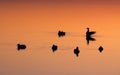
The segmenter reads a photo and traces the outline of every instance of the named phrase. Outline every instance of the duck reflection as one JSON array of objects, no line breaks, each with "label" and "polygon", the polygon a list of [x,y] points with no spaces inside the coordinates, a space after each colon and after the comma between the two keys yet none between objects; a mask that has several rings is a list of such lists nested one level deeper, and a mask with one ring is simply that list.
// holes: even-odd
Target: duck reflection
[{"label": "duck reflection", "polygon": [[80,51],[78,47],[77,46],[74,50],[74,55],[75,53],[78,58]]},{"label": "duck reflection", "polygon": [[53,44],[52,47],[52,51],[55,52],[57,50],[58,46]]},{"label": "duck reflection", "polygon": [[26,45],[22,44],[17,44],[17,50],[22,50],[26,49]]},{"label": "duck reflection", "polygon": [[98,49],[100,52],[100,54],[103,50],[103,47],[101,45]]},{"label": "duck reflection", "polygon": [[87,45],[89,45],[89,41],[96,41],[96,39],[90,36],[86,36]]},{"label": "duck reflection", "polygon": [[96,39],[91,36],[97,32],[93,31],[90,31],[89,28],[87,28],[86,37],[87,44],[89,45],[89,41],[95,41]]},{"label": "duck reflection", "polygon": [[65,36],[66,33],[62,31],[59,30],[58,32],[58,36],[61,37]]}]

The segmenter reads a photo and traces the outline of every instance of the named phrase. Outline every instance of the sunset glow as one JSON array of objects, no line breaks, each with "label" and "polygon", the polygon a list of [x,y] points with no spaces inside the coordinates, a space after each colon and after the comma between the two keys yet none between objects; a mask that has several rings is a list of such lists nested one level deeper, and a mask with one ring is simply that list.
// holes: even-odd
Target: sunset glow
[{"label": "sunset glow", "polygon": [[[120,49],[119,45],[120,41],[120,33],[119,35],[120,29],[120,1],[118,0],[0,0],[0,35],[1,33],[0,42],[0,75],[120,75],[120,64],[119,66],[120,61],[119,56],[120,58]],[[96,33],[92,36],[97,40],[95,41],[90,41],[89,45],[87,45],[86,39],[86,35],[87,27],[89,27],[91,32],[92,31],[96,31]],[[19,43],[26,44],[26,48],[27,49],[18,51],[17,48],[17,44]],[[76,57],[73,51],[77,46],[79,47],[80,51],[79,57]],[[67,32],[66,33],[66,35],[62,37],[58,37],[58,34],[57,36],[59,30]],[[58,50],[53,53],[51,49],[51,48],[53,44],[57,44],[58,48]],[[98,49],[101,45],[102,47],[103,45],[104,49],[101,54],[98,50]]]}]

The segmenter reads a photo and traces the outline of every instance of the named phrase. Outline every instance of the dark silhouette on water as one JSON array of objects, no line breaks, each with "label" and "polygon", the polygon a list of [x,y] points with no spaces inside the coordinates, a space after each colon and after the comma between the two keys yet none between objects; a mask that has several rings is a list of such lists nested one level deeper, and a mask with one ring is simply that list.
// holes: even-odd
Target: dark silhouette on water
[{"label": "dark silhouette on water", "polygon": [[90,36],[90,37],[97,32],[93,31],[90,31],[88,27],[87,29],[86,36]]},{"label": "dark silhouette on water", "polygon": [[88,45],[89,45],[89,41],[96,41],[96,39],[92,37],[88,36],[86,36],[86,40]]},{"label": "dark silhouette on water", "polygon": [[61,37],[65,36],[66,33],[62,31],[59,30],[58,32],[58,36]]},{"label": "dark silhouette on water", "polygon": [[98,49],[100,52],[100,54],[103,50],[103,47],[101,45]]},{"label": "dark silhouette on water", "polygon": [[53,53],[54,52],[57,50],[58,46],[53,44],[52,49]]},{"label": "dark silhouette on water", "polygon": [[87,28],[86,37],[87,44],[89,45],[89,41],[95,41],[96,39],[91,36],[97,32],[93,31],[90,31],[89,28]]},{"label": "dark silhouette on water", "polygon": [[80,51],[78,47],[77,46],[75,50],[74,48],[74,55],[75,53],[78,58]]},{"label": "dark silhouette on water", "polygon": [[17,44],[17,49],[19,49],[17,50],[26,49],[26,45],[22,44]]}]

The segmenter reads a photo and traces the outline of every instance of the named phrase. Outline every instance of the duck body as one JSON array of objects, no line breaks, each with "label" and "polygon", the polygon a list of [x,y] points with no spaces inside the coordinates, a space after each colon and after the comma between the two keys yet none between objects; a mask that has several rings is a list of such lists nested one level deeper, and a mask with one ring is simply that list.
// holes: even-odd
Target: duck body
[{"label": "duck body", "polygon": [[75,50],[74,48],[74,54],[76,54],[76,56],[79,56],[80,51],[78,47],[77,46]]},{"label": "duck body", "polygon": [[52,49],[54,53],[57,49],[58,47],[58,46],[53,44]]},{"label": "duck body", "polygon": [[65,36],[66,33],[64,32],[59,30],[58,32],[58,36],[61,37],[61,36]]},{"label": "duck body", "polygon": [[90,37],[97,32],[94,31],[89,31],[89,28],[87,28],[86,37]]},{"label": "duck body", "polygon": [[98,49],[100,52],[100,54],[103,50],[103,47],[101,45]]},{"label": "duck body", "polygon": [[17,48],[18,50],[23,49],[27,48],[26,47],[26,45],[22,44],[17,44]]}]

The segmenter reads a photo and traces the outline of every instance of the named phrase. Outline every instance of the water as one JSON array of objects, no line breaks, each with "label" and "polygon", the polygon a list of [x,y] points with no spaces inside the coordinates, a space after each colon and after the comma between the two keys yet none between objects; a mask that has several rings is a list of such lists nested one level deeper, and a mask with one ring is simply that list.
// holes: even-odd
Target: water
[{"label": "water", "polygon": [[[84,3],[83,4],[79,3],[62,3],[58,4],[52,3],[16,3],[12,2],[12,3],[1,2],[0,7],[1,10],[0,15],[1,16],[0,21],[0,35],[1,33],[0,42],[0,75],[55,75],[108,75],[119,75],[120,73],[120,64],[119,66],[120,61],[119,57],[120,57],[119,53],[120,48],[119,45],[120,41],[119,26],[120,9],[118,4],[114,4],[109,3],[105,4]],[[86,38],[85,39],[86,28],[89,27],[91,31],[96,31],[96,33],[93,37],[97,40],[95,41],[90,41],[89,45],[87,45]],[[22,44],[26,44],[27,48],[24,50],[17,50],[17,45],[18,43]],[[57,33],[60,29],[66,32],[66,35],[63,37],[58,37]],[[79,47],[80,51],[79,57],[76,57],[76,56],[73,51],[77,46]],[[54,52],[53,52],[51,48],[53,44],[59,45],[58,46],[58,50]],[[99,46],[103,46],[104,50],[101,54],[98,50]]]}]

